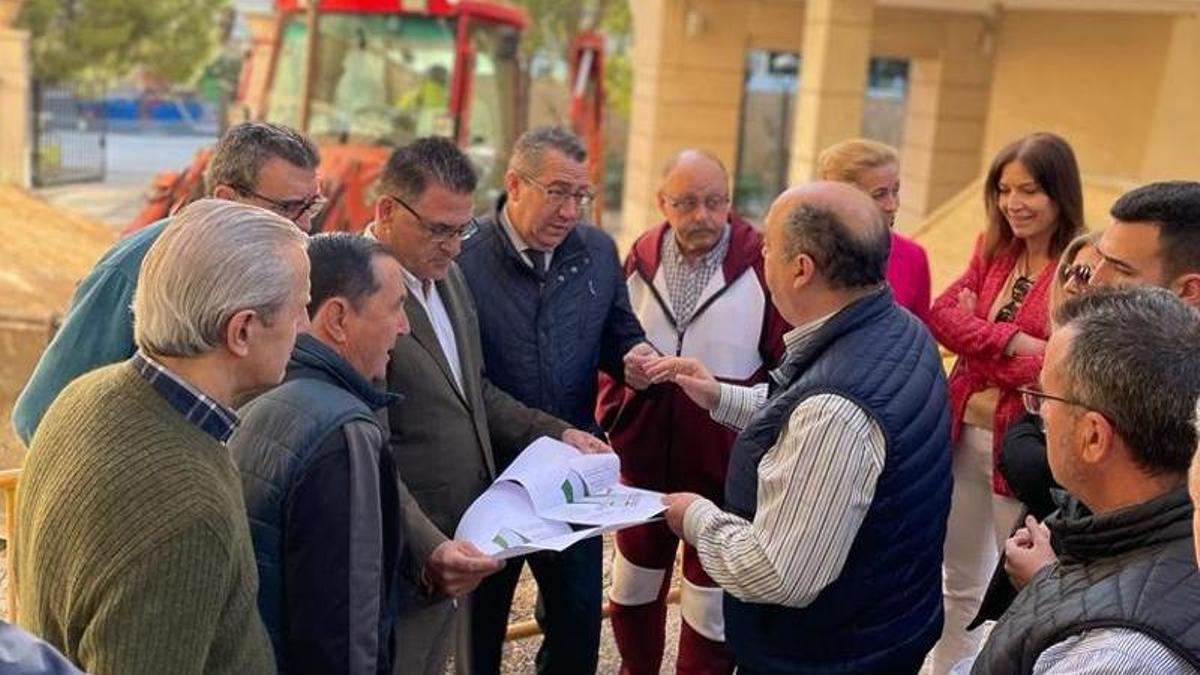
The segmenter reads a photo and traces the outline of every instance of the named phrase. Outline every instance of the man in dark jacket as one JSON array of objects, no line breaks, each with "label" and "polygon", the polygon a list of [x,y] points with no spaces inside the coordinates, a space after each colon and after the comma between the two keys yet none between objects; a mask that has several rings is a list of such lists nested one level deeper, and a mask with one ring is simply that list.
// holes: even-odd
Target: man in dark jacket
[{"label": "man in dark jacket", "polygon": [[[486,370],[491,381],[523,403],[559,417],[578,428],[598,432],[594,416],[598,369],[623,382],[627,360],[634,378],[642,357],[653,355],[630,304],[615,245],[609,235],[582,221],[583,211],[592,200],[582,143],[569,132],[559,128],[530,130],[517,141],[505,178],[505,191],[492,214],[481,222],[479,233],[466,243],[458,262],[476,300]],[[538,617],[546,636],[537,660],[539,673],[593,673],[597,663],[601,614],[601,540],[593,537],[562,552],[526,556],[540,589]],[[475,673],[499,673],[502,644],[515,585],[523,565],[519,559],[479,585],[472,602],[472,665]],[[497,470],[501,471],[514,457],[496,454]]]},{"label": "man in dark jacket", "polygon": [[385,377],[390,349],[397,335],[409,332],[404,303],[406,293],[399,262],[377,241],[341,233],[314,236],[309,246],[311,331],[298,338],[284,383],[253,400],[241,409],[242,423],[228,444],[241,473],[260,577],[259,608],[271,637],[280,673],[347,674],[391,674],[392,665],[392,628],[397,612],[401,543],[397,478],[376,413],[396,398],[370,384]]},{"label": "man in dark jacket", "polygon": [[[1055,479],[1067,490],[1071,499],[1045,522],[1059,550],[1058,560],[1036,573],[994,628],[973,667],[973,673],[1196,673],[1200,667],[1200,580],[1194,557],[1191,506],[1186,485],[1187,470],[1196,446],[1194,403],[1200,392],[1200,316],[1166,289],[1095,290],[1058,308],[1039,383],[1025,393],[1027,405],[1040,413],[1046,428],[1048,460]],[[1034,537],[1028,545],[1049,547],[1043,537]]]}]

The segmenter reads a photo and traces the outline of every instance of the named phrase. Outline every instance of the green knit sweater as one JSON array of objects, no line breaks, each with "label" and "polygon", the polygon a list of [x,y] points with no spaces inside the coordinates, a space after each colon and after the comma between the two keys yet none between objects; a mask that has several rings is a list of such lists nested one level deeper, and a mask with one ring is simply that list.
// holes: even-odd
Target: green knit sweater
[{"label": "green knit sweater", "polygon": [[46,415],[33,440],[18,490],[14,580],[18,592],[19,624],[51,643],[90,674],[138,674],[219,673],[254,674],[275,672],[271,646],[256,608],[257,572],[238,473],[225,447],[170,407],[126,362],[86,374],[64,389]]}]

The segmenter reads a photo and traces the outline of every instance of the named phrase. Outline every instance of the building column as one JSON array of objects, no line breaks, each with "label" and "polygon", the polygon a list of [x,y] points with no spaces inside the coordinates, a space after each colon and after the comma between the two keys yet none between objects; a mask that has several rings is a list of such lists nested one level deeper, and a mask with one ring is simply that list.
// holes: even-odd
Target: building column
[{"label": "building column", "polygon": [[13,29],[9,27],[18,15],[23,2],[19,0],[0,0],[0,112],[0,173],[0,183],[10,183],[27,188],[31,186],[31,159],[32,121],[30,39],[27,31]]},{"label": "building column", "polygon": [[718,0],[639,0],[630,3],[634,23],[632,99],[622,205],[622,226],[619,238],[624,244],[661,220],[654,201],[662,167],[673,154],[686,147],[698,147],[714,153],[724,162],[731,173],[735,170],[739,113],[743,82],[746,45],[747,3]]},{"label": "building column", "polygon": [[981,157],[985,136],[992,65],[987,24],[981,18],[965,17],[947,23],[943,49],[940,55],[914,59],[910,62],[908,99],[902,152],[902,203],[899,223],[917,223],[977,178],[985,158]]},{"label": "building column", "polygon": [[874,0],[807,0],[806,4],[799,99],[794,124],[789,180],[792,184],[812,180],[815,175],[817,157],[822,150],[836,142],[860,135],[863,106],[869,64]]}]

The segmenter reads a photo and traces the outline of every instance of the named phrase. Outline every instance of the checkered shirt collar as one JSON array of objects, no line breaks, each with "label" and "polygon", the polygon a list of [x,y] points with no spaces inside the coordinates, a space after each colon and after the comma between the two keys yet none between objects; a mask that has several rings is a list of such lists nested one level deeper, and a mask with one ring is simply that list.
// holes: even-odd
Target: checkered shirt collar
[{"label": "checkered shirt collar", "polygon": [[234,412],[197,390],[150,356],[140,350],[129,360],[133,367],[167,403],[181,414],[190,422],[221,443],[225,443],[241,422]]}]

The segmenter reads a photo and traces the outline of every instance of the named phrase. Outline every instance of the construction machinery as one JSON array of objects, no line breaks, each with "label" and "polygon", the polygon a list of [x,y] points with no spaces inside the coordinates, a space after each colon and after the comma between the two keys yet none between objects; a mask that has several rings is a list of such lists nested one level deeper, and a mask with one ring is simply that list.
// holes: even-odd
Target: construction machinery
[{"label": "construction machinery", "polygon": [[[242,119],[264,119],[302,130],[317,144],[321,155],[319,174],[329,205],[314,226],[314,230],[359,230],[372,219],[371,190],[388,155],[396,147],[421,136],[438,135],[453,139],[473,161],[480,175],[479,202],[489,202],[502,188],[504,164],[516,137],[524,130],[527,106],[517,49],[528,19],[523,10],[503,3],[445,0],[276,0],[274,16],[244,63],[235,108],[244,111]],[[588,147],[595,187],[602,187],[602,111],[603,39],[586,30],[574,41],[567,56],[571,79],[570,112],[573,127]],[[210,154],[202,150],[186,169],[157,176],[144,209],[125,230],[132,231],[156,221],[203,193],[203,172]]]}]

